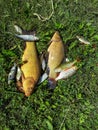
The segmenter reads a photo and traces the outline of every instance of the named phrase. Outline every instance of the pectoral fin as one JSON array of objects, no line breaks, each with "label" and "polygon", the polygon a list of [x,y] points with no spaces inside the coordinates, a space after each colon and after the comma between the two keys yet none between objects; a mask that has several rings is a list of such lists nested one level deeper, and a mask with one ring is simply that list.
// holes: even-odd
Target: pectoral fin
[{"label": "pectoral fin", "polygon": [[42,83],[42,82],[48,78],[48,77],[47,73],[44,73],[40,78],[38,82],[38,84]]},{"label": "pectoral fin", "polygon": [[56,80],[51,78],[49,78],[48,81],[48,89],[54,89],[56,86]]},{"label": "pectoral fin", "polygon": [[21,81],[17,81],[17,88],[20,92],[24,93],[23,86],[23,85]]}]

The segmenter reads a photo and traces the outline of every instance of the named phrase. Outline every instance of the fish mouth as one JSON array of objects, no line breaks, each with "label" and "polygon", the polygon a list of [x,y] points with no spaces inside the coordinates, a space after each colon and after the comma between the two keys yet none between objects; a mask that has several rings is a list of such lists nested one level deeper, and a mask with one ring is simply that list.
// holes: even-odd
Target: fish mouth
[{"label": "fish mouth", "polygon": [[15,36],[25,41],[38,41],[40,39],[34,35],[23,35],[15,34]]},{"label": "fish mouth", "polygon": [[56,80],[52,78],[49,78],[48,81],[48,89],[51,90],[55,89],[56,85]]},{"label": "fish mouth", "polygon": [[33,92],[24,92],[26,97],[29,97],[32,93]]}]

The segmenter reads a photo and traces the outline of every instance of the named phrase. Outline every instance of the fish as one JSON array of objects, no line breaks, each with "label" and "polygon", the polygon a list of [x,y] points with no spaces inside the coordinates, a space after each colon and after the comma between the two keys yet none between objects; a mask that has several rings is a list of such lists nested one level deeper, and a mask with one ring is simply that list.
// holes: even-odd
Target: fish
[{"label": "fish", "polygon": [[40,58],[41,66],[43,71],[45,71],[45,70],[47,66],[46,55],[45,57],[46,53],[44,50],[42,53],[41,51]]},{"label": "fish", "polygon": [[38,84],[37,82],[38,85],[42,83],[42,82],[48,78],[47,67],[46,53],[46,51],[42,51],[40,55],[40,59],[42,71],[41,77],[39,79]]},{"label": "fish", "polygon": [[13,66],[11,69],[9,74],[8,75],[8,83],[10,86],[11,81],[15,80],[17,69],[17,64],[15,62]]},{"label": "fish", "polygon": [[19,66],[17,67],[16,80],[17,81],[19,81],[22,75],[22,72]]},{"label": "fish", "polygon": [[51,42],[48,48],[47,53],[48,51],[48,56],[47,67],[49,71],[48,86],[49,89],[53,89],[52,88],[54,89],[56,86],[55,78],[57,77],[57,73],[55,72],[55,68],[59,66],[62,62],[65,56],[64,48],[64,44],[63,44],[62,40],[58,31],[56,31],[53,36],[51,40]]},{"label": "fish", "polygon": [[65,70],[73,66],[74,64],[78,62],[78,60],[74,60],[73,62],[67,62],[66,64],[66,62],[62,64],[56,68],[55,67],[55,72],[62,72],[60,71]]},{"label": "fish", "polygon": [[72,76],[76,71],[78,68],[77,66],[73,66],[67,69],[63,70],[62,70],[56,78],[55,80],[57,81],[61,79],[65,79]]},{"label": "fish", "polygon": [[[20,68],[22,73],[21,80],[17,81],[17,83],[16,83],[19,90],[20,91],[24,93],[26,97],[30,96],[34,91],[34,89],[40,77],[41,73],[41,68],[40,61],[37,51],[36,44],[36,40],[38,40],[38,39],[35,35],[31,34],[33,35],[27,33],[28,34],[22,35],[24,34],[17,35],[19,34],[15,35],[15,36],[25,41],[26,46],[22,56],[22,62],[24,63],[22,63]],[[24,32],[26,33],[26,31]]]},{"label": "fish", "polygon": [[39,80],[37,84],[39,85],[40,84],[48,78],[48,74],[46,73],[47,72],[43,73]]},{"label": "fish", "polygon": [[21,35],[15,34],[15,36],[19,38],[24,40],[25,41],[38,41],[39,39],[39,38],[33,35]]},{"label": "fish", "polygon": [[88,45],[91,44],[91,43],[84,38],[85,37],[80,36],[76,36],[76,37],[80,42]]}]

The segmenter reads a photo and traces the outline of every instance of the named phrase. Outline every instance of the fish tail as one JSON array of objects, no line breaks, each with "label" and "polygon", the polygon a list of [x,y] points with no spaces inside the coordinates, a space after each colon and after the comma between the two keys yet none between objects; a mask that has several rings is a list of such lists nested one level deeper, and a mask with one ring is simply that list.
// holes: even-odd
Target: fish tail
[{"label": "fish tail", "polygon": [[49,78],[48,81],[48,88],[50,89],[54,89],[56,86],[56,80],[52,78]]}]

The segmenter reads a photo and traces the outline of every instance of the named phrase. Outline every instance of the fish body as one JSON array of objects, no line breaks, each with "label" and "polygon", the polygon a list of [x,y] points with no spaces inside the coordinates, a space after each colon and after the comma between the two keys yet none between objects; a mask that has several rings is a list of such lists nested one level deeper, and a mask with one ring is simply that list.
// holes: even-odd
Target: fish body
[{"label": "fish body", "polygon": [[26,41],[26,46],[23,54],[22,59],[23,64],[21,65],[22,77],[22,81],[17,81],[17,83],[19,90],[25,93],[25,97],[26,95],[27,97],[31,95],[34,90],[35,86],[37,83],[39,79],[41,73],[41,69],[40,62],[37,52],[36,44],[35,40],[36,42],[36,37],[32,35],[33,36],[29,35],[16,35],[17,37]]},{"label": "fish body", "polygon": [[22,57],[22,60],[24,63],[21,67],[22,72],[25,78],[23,79],[22,80],[23,85],[23,89],[25,93],[26,96],[30,96],[30,95],[33,91],[36,84],[40,76],[40,63],[37,53],[35,42],[26,42],[26,47],[24,53]]},{"label": "fish body", "polygon": [[55,83],[55,78],[57,77],[57,73],[55,72],[55,68],[61,64],[65,56],[64,53],[64,46],[58,31],[56,31],[51,40],[51,43],[48,49],[49,50],[47,50],[49,55],[48,56],[48,61],[49,75],[49,87],[52,88],[53,87],[54,89]]},{"label": "fish body", "polygon": [[91,43],[84,38],[85,37],[80,36],[76,36],[77,39],[82,43],[86,44],[90,44]]},{"label": "fish body", "polygon": [[77,66],[73,66],[65,70],[63,70],[61,71],[56,79],[55,78],[56,81],[61,79],[65,79],[71,76],[75,73],[78,68]]},{"label": "fish body", "polygon": [[16,36],[17,37],[22,39],[26,41],[38,41],[40,39],[34,35],[21,35],[15,34]]},{"label": "fish body", "polygon": [[8,76],[8,84],[10,84],[12,80],[14,80],[16,76],[17,68],[17,64],[15,62],[13,67],[12,67]]}]

